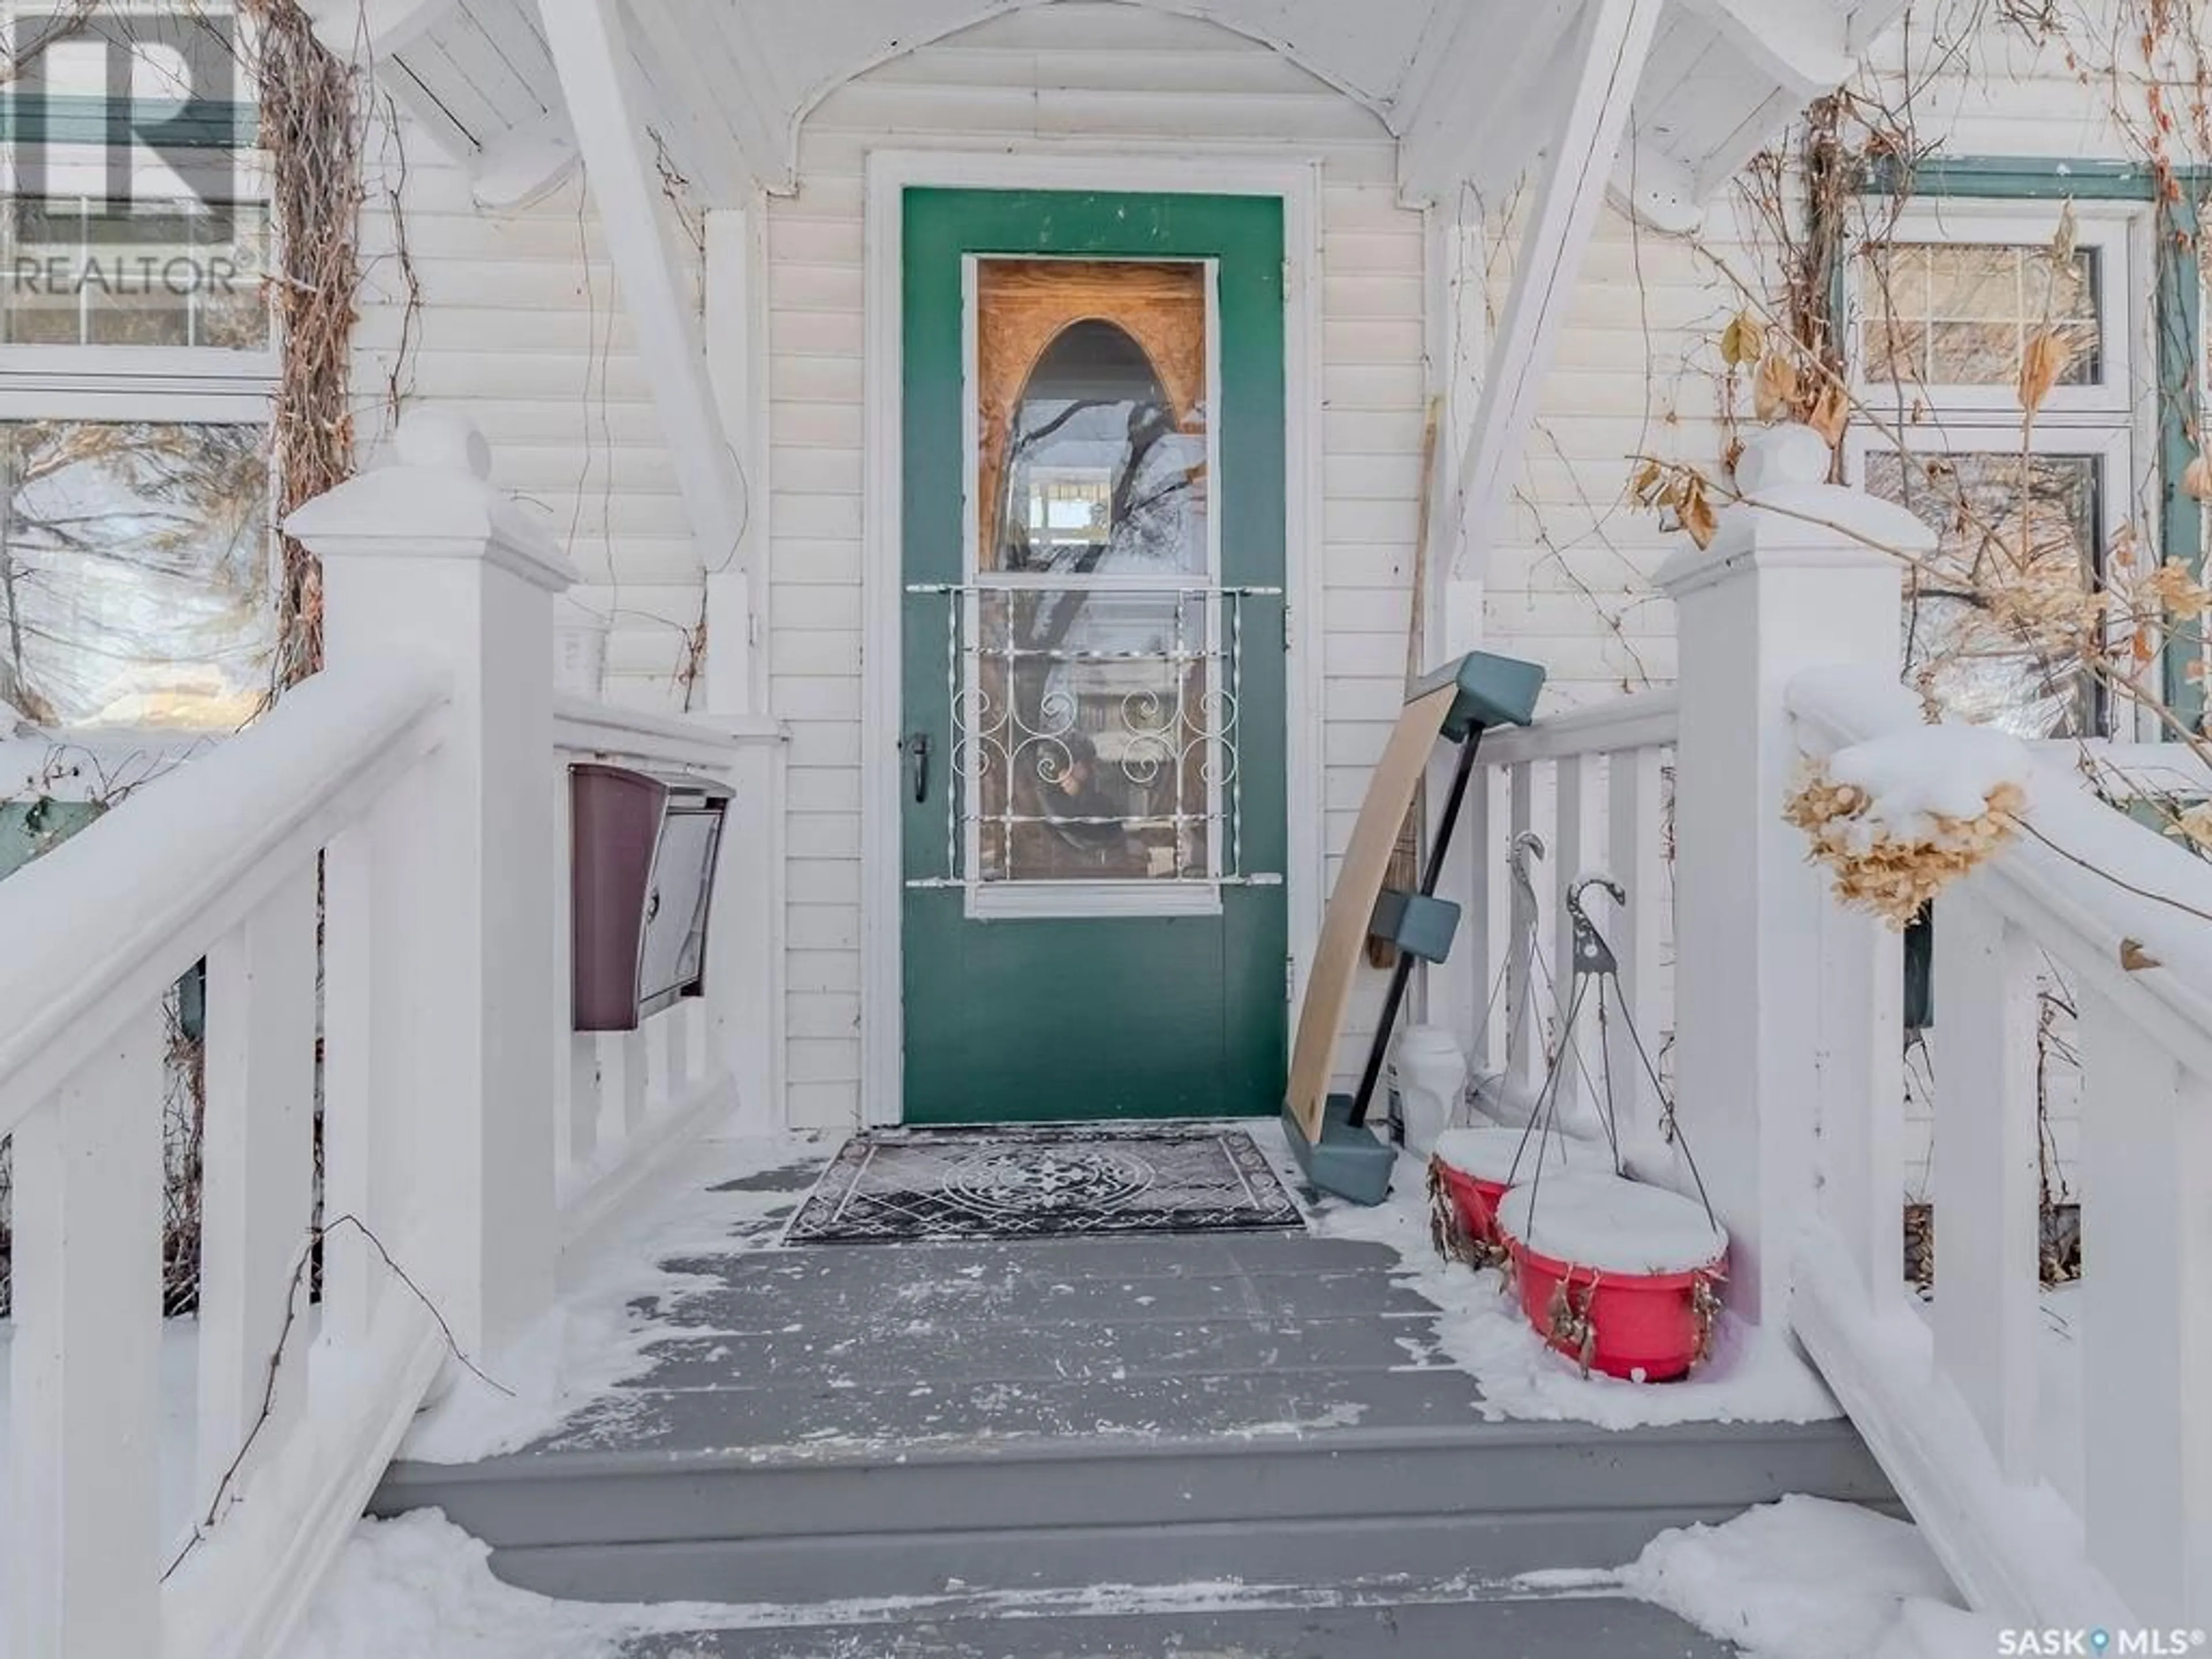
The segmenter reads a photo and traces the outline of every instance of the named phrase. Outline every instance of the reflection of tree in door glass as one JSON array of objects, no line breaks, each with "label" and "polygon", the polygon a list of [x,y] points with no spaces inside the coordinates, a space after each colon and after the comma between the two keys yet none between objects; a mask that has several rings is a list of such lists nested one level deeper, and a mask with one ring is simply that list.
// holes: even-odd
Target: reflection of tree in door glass
[{"label": "reflection of tree in door glass", "polygon": [[[1016,580],[983,599],[969,737],[981,743],[981,869],[985,879],[1154,879],[1207,875],[1209,788],[1226,712],[1210,683],[1207,534],[1205,269],[1200,264],[990,260],[978,267],[978,575]],[[1023,578],[1050,577],[1050,587],[1021,586]]]}]

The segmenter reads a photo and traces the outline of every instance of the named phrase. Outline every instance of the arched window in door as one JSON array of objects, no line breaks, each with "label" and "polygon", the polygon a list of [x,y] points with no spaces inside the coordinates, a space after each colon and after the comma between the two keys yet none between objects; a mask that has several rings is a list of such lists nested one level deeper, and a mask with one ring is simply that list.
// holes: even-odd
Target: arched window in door
[{"label": "arched window in door", "polygon": [[984,879],[1187,879],[1207,870],[1224,709],[1213,682],[1209,595],[1215,561],[1208,519],[1207,270],[1203,264],[985,258],[976,264],[974,518],[979,603],[972,713],[990,737],[979,781],[980,865]]}]

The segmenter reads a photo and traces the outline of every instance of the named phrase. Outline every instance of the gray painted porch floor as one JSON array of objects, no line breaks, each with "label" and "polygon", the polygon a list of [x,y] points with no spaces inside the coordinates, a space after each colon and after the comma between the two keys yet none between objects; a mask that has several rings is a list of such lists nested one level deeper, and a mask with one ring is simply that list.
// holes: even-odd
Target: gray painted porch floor
[{"label": "gray painted porch floor", "polygon": [[[1704,1425],[1616,1432],[1575,1424],[1486,1420],[1475,1380],[1436,1352],[1433,1306],[1395,1280],[1396,1253],[1384,1246],[1307,1235],[1225,1235],[1001,1243],[768,1247],[810,1184],[820,1159],[731,1182],[759,1200],[722,1247],[666,1258],[679,1279],[634,1308],[651,1322],[640,1370],[522,1451],[466,1465],[397,1463],[372,1508],[381,1515],[434,1504],[494,1547],[494,1571],[527,1589],[589,1600],[745,1603],[744,1627],[641,1640],[637,1659],[746,1654],[762,1659],[1109,1659],[1149,1654],[1326,1659],[1368,1654],[1717,1656],[1729,1652],[1659,1609],[1607,1593],[1547,1594],[1515,1577],[1534,1570],[1617,1567],[1665,1527],[1724,1518],[1793,1490],[1883,1504],[1889,1492],[1848,1425]],[[1085,1606],[1084,1586],[1146,1586],[1136,1604]]]}]

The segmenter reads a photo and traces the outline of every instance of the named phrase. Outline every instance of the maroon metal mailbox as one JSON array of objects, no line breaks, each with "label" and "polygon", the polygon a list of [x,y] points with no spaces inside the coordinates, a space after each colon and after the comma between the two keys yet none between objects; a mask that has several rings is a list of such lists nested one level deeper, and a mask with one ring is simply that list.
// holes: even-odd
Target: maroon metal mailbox
[{"label": "maroon metal mailbox", "polygon": [[593,762],[571,765],[572,1024],[576,1031],[628,1030],[681,997],[702,995],[713,883],[729,790],[718,783],[687,775],[648,773]]}]

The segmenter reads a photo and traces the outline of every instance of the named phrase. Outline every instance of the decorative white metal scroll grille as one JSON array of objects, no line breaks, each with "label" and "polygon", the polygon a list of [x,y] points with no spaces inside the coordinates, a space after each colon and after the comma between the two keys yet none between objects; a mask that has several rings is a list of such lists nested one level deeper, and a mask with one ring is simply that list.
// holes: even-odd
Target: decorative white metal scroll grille
[{"label": "decorative white metal scroll grille", "polygon": [[1280,588],[1009,579],[982,586],[914,585],[908,593],[942,603],[945,677],[951,732],[943,871],[909,881],[921,886],[1099,882],[1198,884],[1278,882],[1279,875],[1246,869],[1243,842],[1243,785],[1239,760],[1249,605],[1280,594]]}]

